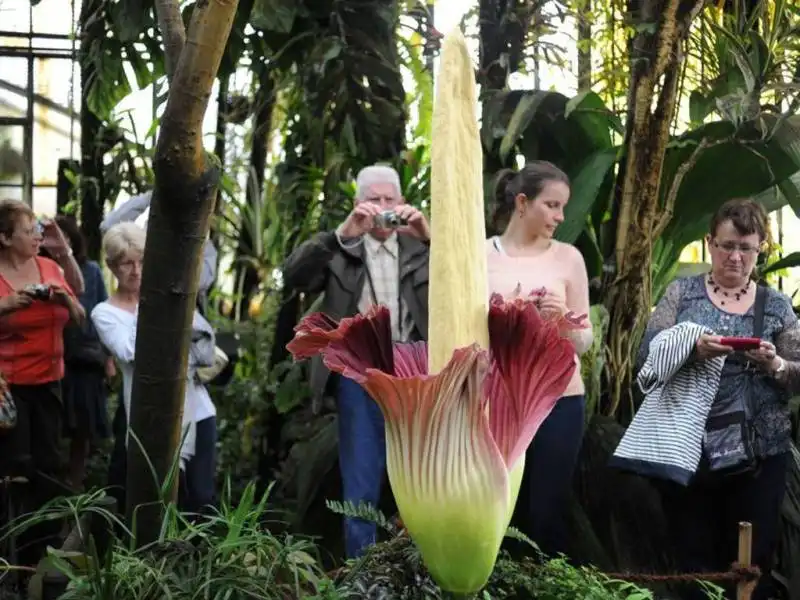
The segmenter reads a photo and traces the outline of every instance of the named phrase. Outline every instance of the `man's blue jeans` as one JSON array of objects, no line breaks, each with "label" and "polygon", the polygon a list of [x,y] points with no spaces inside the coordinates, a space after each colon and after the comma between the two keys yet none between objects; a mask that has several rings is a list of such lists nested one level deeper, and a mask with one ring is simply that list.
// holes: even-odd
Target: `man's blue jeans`
[{"label": "man's blue jeans", "polygon": [[[342,479],[343,498],[357,506],[362,502],[378,508],[386,463],[384,420],[379,407],[360,385],[354,381],[340,375],[337,392],[339,439],[339,461]],[[377,529],[374,523],[360,519],[345,518],[345,550],[348,558],[355,558],[376,541]]]}]

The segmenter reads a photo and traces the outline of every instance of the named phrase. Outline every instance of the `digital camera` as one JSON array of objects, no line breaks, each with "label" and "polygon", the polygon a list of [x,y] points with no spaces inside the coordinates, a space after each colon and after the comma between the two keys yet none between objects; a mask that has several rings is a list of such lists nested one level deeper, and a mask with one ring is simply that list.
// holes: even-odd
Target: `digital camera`
[{"label": "digital camera", "polygon": [[50,299],[52,294],[51,288],[47,285],[43,284],[33,284],[25,287],[25,292],[30,295],[33,299],[37,300],[46,301]]},{"label": "digital camera", "polygon": [[394,211],[384,211],[375,216],[374,221],[376,227],[383,229],[393,229],[407,225],[407,220],[401,217]]}]

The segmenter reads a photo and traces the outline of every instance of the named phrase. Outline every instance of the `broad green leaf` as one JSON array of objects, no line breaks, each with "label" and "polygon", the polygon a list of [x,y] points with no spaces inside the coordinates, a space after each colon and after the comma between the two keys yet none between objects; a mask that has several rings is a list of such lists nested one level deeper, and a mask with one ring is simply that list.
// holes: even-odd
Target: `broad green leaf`
[{"label": "broad green leaf", "polygon": [[558,228],[556,235],[557,239],[567,243],[574,243],[586,226],[588,220],[598,196],[599,191],[607,176],[613,172],[613,168],[617,161],[619,148],[610,148],[595,153],[586,159],[575,173],[570,174],[572,195],[564,210],[564,221]]},{"label": "broad green leaf", "polygon": [[[683,248],[688,244],[703,237],[707,232],[710,218],[723,202],[733,198],[744,197],[764,198],[775,208],[779,207],[780,189],[764,194],[800,171],[800,156],[792,152],[795,143],[786,129],[784,139],[765,139],[762,129],[750,123],[738,130],[727,122],[712,122],[681,137],[681,141],[708,139],[721,141],[719,145],[707,149],[698,159],[694,167],[686,176],[678,193],[673,217],[660,239],[655,241],[653,255],[654,291],[665,287],[664,278],[670,278]],[[690,157],[696,146],[685,144],[676,144],[669,147],[665,161],[661,195],[665,198],[680,166]]]},{"label": "broad green leaf", "polygon": [[114,32],[120,41],[126,44],[136,41],[149,24],[153,23],[152,13],[153,7],[153,0],[121,0],[115,4],[108,3],[110,11],[115,28]]},{"label": "broad green leaf", "polygon": [[524,134],[537,112],[541,104],[547,96],[547,92],[535,91],[522,97],[516,107],[506,127],[504,135],[500,145],[499,154],[502,161],[505,162],[518,141]]},{"label": "broad green leaf", "polygon": [[564,118],[578,122],[582,128],[590,137],[593,149],[607,148],[612,144],[611,134],[612,130],[620,135],[624,135],[625,130],[620,118],[607,107],[598,94],[592,91],[584,91],[568,101],[564,113]]},{"label": "broad green leaf", "polygon": [[611,134],[616,118],[602,103],[596,95],[582,94],[578,101],[570,103],[570,99],[560,93],[535,90],[513,90],[494,93],[485,100],[482,119],[482,140],[485,150],[490,156],[490,164],[510,165],[516,152],[523,154],[526,160],[549,160],[569,173],[575,173],[580,164],[595,152],[611,147]]},{"label": "broad green leaf", "polygon": [[692,123],[701,124],[705,118],[713,108],[713,102],[709,102],[707,98],[698,90],[692,90],[689,97],[689,118]]},{"label": "broad green leaf", "polygon": [[723,27],[721,27],[712,21],[709,21],[710,26],[720,35],[728,40],[730,45],[729,51],[744,78],[746,92],[751,92],[755,90],[758,84],[759,73],[757,73],[752,64],[746,48],[736,34]]},{"label": "broad green leaf", "polygon": [[137,85],[139,89],[145,89],[153,80],[149,65],[143,56],[138,53],[135,49],[131,48],[126,52],[126,56],[130,65],[133,70],[136,79]]},{"label": "broad green leaf", "polygon": [[785,200],[792,208],[796,215],[800,216],[800,116],[789,117],[784,119],[777,118],[773,115],[765,115],[764,119],[768,126],[772,127],[771,140],[781,148],[797,167],[797,171],[778,183],[779,190]]},{"label": "broad green leaf", "polygon": [[791,206],[796,215],[800,216],[800,170],[797,173],[779,183],[777,187],[783,200]]},{"label": "broad green leaf", "polygon": [[761,272],[761,274],[765,275],[772,272],[790,268],[800,267],[800,252],[793,252],[764,268]]},{"label": "broad green leaf", "polygon": [[251,25],[257,29],[273,31],[286,34],[291,33],[296,18],[298,14],[297,3],[293,0],[256,0],[251,15]]}]

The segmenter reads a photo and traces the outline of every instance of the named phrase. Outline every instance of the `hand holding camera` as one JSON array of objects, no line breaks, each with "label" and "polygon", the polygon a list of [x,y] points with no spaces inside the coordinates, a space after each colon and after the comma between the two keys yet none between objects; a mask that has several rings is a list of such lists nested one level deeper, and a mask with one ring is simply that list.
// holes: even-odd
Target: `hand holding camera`
[{"label": "hand holding camera", "polygon": [[358,238],[372,230],[375,225],[375,217],[381,212],[379,207],[373,204],[366,202],[361,202],[355,206],[345,221],[341,224],[337,230],[339,236],[346,239],[353,238]]},{"label": "hand holding camera", "polygon": [[18,291],[6,296],[0,298],[0,316],[4,316],[12,313],[20,309],[28,306],[33,302],[33,298],[27,293],[23,291]]},{"label": "hand holding camera", "polygon": [[30,305],[36,300],[43,301],[49,301],[52,296],[52,290],[48,284],[33,284],[26,286],[22,289],[0,299],[0,316],[12,313]]},{"label": "hand holding camera", "polygon": [[369,232],[374,228],[386,230],[390,229],[422,239],[430,239],[430,230],[425,216],[417,209],[411,205],[401,204],[394,210],[382,210],[378,205],[367,202],[362,202],[357,205],[338,229],[339,236],[346,239],[359,237]]}]

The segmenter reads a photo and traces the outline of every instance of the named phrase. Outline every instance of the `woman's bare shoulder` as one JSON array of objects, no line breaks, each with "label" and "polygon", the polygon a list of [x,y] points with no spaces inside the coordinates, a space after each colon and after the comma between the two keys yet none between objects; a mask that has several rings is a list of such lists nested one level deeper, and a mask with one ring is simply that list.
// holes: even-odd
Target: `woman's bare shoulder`
[{"label": "woman's bare shoulder", "polygon": [[553,240],[553,256],[559,261],[568,261],[568,265],[583,265],[585,262],[582,253],[572,244],[556,240]]}]

